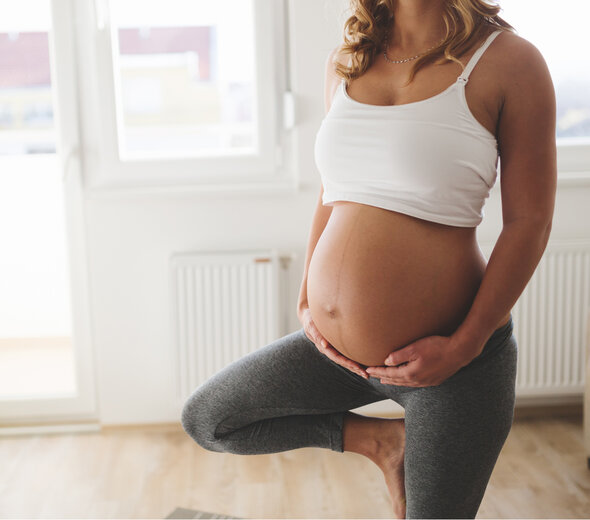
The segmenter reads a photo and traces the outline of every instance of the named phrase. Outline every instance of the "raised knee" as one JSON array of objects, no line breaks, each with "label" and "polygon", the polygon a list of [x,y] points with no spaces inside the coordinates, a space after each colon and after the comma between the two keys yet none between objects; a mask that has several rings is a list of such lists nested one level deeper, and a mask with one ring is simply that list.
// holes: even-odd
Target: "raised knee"
[{"label": "raised knee", "polygon": [[220,439],[215,437],[215,431],[217,426],[217,422],[206,397],[194,392],[185,403],[182,410],[181,417],[181,423],[185,432],[198,444],[205,449],[209,451],[221,452],[225,451],[220,443]]}]

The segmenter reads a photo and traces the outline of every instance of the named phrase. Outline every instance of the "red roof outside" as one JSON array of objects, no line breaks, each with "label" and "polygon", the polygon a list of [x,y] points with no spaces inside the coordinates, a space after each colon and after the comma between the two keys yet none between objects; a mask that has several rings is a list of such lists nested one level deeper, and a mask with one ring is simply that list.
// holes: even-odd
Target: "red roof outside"
[{"label": "red roof outside", "polygon": [[[136,29],[119,29],[120,52],[124,55],[196,52],[199,57],[199,78],[210,79],[211,71],[211,41],[213,28],[209,26],[200,27],[172,27]],[[24,32],[11,35],[0,32],[0,88],[13,88],[51,85],[47,32]]]},{"label": "red roof outside", "polygon": [[15,33],[15,38],[11,39],[10,34],[0,33],[0,88],[13,88],[25,86],[46,86],[50,84],[50,73],[48,49],[48,34],[43,32]]},{"label": "red roof outside", "polygon": [[199,78],[210,79],[211,69],[210,58],[211,51],[210,46],[213,28],[208,26],[200,27],[173,27],[137,29],[119,29],[119,40],[120,54],[125,55],[169,53],[196,52],[199,57]]}]

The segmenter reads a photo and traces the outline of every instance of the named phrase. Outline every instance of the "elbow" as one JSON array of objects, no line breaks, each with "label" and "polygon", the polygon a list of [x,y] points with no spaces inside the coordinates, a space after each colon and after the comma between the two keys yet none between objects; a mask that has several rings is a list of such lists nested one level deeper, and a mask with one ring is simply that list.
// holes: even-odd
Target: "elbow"
[{"label": "elbow", "polygon": [[552,219],[545,216],[541,216],[537,217],[532,217],[520,218],[503,224],[503,229],[508,230],[517,230],[527,236],[529,240],[534,238],[543,244],[543,250],[548,242],[552,229]]},{"label": "elbow", "polygon": [[551,219],[547,221],[543,221],[539,226],[541,236],[542,250],[544,251],[548,243],[551,232],[552,223]]},{"label": "elbow", "polygon": [[536,219],[536,227],[546,243],[548,240],[551,233],[552,227],[552,216],[549,217]]},{"label": "elbow", "polygon": [[503,220],[503,227],[522,226],[527,227],[532,231],[538,231],[544,233],[549,233],[551,230],[551,226],[553,222],[553,212],[549,213],[530,213],[526,215],[515,216],[509,220],[505,218]]}]

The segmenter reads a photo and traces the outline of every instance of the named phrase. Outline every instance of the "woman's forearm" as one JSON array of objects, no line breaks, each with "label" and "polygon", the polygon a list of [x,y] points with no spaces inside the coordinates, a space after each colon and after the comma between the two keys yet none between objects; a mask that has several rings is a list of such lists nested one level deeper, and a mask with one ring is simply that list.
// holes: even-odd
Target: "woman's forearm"
[{"label": "woman's forearm", "polygon": [[526,287],[542,256],[547,244],[552,225],[532,219],[521,219],[505,225],[490,256],[485,273],[476,296],[468,313],[463,322],[451,336],[456,347],[464,353],[468,362],[479,354],[501,319],[514,305]]}]

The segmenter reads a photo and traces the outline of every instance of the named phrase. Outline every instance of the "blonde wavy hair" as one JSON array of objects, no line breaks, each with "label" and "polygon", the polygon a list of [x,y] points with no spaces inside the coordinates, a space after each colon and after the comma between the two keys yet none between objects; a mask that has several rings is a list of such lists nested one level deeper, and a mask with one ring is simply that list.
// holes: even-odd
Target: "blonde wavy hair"
[{"label": "blonde wavy hair", "polygon": [[[407,85],[412,82],[418,70],[429,63],[441,64],[447,61],[455,61],[464,67],[457,57],[462,55],[476,42],[488,35],[491,29],[515,32],[514,28],[499,16],[500,6],[487,0],[444,0],[444,9],[443,18],[446,30],[444,39],[440,44],[424,54],[414,62]],[[340,45],[337,55],[350,54],[350,66],[345,65],[334,59],[335,73],[348,81],[361,75],[370,67],[378,53],[382,53],[384,49],[384,41],[387,32],[393,25],[395,0],[350,0],[350,9],[353,13],[346,21],[344,27],[344,43]]]}]

